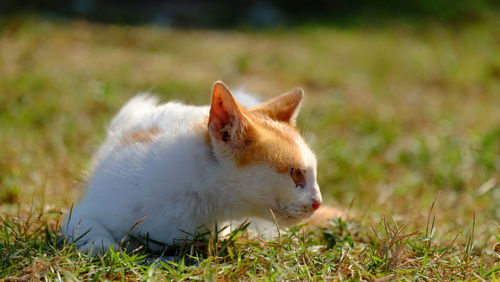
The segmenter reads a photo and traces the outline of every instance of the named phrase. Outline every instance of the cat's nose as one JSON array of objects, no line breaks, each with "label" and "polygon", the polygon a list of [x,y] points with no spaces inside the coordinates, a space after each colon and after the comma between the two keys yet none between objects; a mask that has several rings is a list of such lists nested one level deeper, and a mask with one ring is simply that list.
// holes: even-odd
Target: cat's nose
[{"label": "cat's nose", "polygon": [[319,208],[321,204],[320,200],[315,200],[317,199],[313,200],[311,205],[313,209],[314,210],[320,209]]}]

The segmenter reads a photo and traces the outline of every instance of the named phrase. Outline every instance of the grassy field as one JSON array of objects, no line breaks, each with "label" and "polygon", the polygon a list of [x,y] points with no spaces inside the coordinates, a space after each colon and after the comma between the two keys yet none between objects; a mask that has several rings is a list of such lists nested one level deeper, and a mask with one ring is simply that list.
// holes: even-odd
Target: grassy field
[{"label": "grassy field", "polygon": [[[157,279],[330,280],[454,280],[499,279],[500,269],[500,19],[493,17],[461,27],[432,24],[389,24],[379,27],[360,26],[341,28],[312,26],[283,30],[247,31],[190,30],[104,25],[78,21],[53,21],[37,18],[11,19],[0,23],[0,280],[106,279],[129,280]],[[348,217],[342,220],[333,220],[328,228],[310,232],[299,226],[269,242],[246,238],[243,233],[224,240],[212,238],[194,252],[184,252],[175,262],[167,263],[137,254],[112,252],[96,259],[76,252],[74,247],[57,243],[58,227],[62,218],[83,192],[86,166],[103,137],[106,124],[124,102],[138,91],[154,91],[165,101],[173,98],[196,104],[208,104],[212,83],[220,78],[233,88],[240,87],[270,97],[297,86],[305,88],[306,98],[299,122],[304,135],[308,136],[319,157],[318,177],[325,203],[347,211]]]}]

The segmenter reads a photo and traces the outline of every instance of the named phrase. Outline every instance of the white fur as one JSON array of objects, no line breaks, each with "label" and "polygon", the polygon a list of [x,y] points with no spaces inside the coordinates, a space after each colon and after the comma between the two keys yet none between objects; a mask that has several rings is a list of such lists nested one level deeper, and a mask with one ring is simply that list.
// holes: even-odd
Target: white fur
[{"label": "white fur", "polygon": [[[131,235],[138,237],[146,237],[168,244],[174,244],[176,239],[183,239],[187,237],[184,231],[194,234],[199,226],[211,230],[217,222],[219,228],[232,221],[236,222],[249,218],[255,218],[274,221],[269,209],[273,210],[279,224],[293,224],[312,214],[311,200],[322,201],[316,179],[316,158],[299,135],[296,139],[307,166],[307,187],[301,189],[297,188],[288,174],[279,174],[272,168],[264,164],[236,167],[231,160],[227,160],[217,154],[217,144],[211,145],[205,143],[203,133],[195,129],[195,125],[207,121],[209,106],[192,106],[174,102],[158,105],[155,98],[142,94],[129,101],[111,122],[105,142],[94,157],[91,176],[89,180],[86,195],[66,220],[62,232],[69,241],[75,241],[80,250],[95,253],[103,252],[113,245],[116,249],[121,239]],[[150,142],[123,144],[123,133],[157,127],[160,133]],[[153,243],[148,246],[154,250],[159,250],[163,247]],[[132,226],[140,219],[144,220],[131,230]]]}]

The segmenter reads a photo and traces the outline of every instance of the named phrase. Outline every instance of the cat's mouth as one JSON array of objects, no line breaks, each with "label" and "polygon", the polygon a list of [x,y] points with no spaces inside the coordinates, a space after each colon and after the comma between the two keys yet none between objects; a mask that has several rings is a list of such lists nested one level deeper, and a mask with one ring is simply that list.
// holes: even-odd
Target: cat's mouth
[{"label": "cat's mouth", "polygon": [[271,216],[272,220],[276,220],[278,224],[285,226],[295,225],[299,223],[303,220],[309,217],[313,214],[314,210],[312,210],[303,205],[291,204],[283,204],[279,202],[276,202],[276,207],[271,209],[272,213]]}]

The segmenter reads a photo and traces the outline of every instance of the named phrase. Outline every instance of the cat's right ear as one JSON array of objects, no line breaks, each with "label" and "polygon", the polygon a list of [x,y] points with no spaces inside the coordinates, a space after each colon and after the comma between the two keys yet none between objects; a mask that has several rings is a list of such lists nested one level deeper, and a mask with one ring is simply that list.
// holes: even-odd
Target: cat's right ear
[{"label": "cat's right ear", "polygon": [[210,111],[208,126],[209,134],[218,141],[237,148],[244,144],[247,137],[247,132],[249,129],[249,122],[244,113],[245,110],[238,104],[228,89],[221,81],[217,81],[214,85],[212,93],[212,101]]}]

